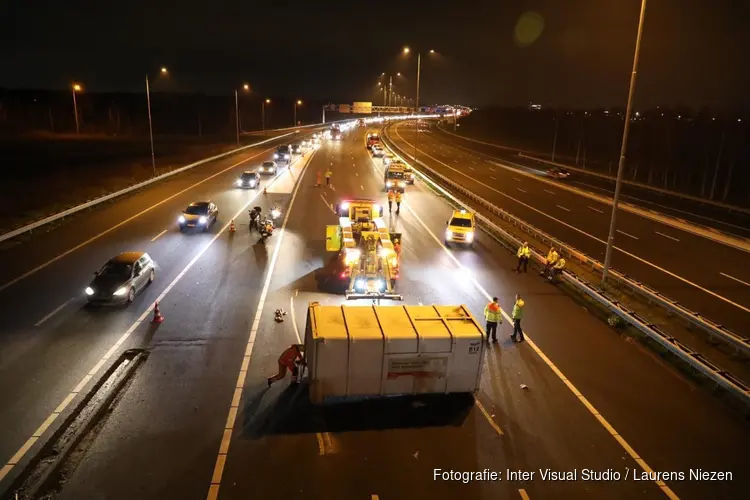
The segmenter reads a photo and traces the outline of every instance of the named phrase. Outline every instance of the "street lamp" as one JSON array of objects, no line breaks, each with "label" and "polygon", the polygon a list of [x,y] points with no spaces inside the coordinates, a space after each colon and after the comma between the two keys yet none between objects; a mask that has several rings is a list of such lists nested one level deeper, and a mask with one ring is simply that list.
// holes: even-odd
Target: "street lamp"
[{"label": "street lamp", "polygon": [[[421,51],[418,55],[417,68],[416,91],[415,110],[418,117],[419,107],[420,79],[421,67]],[[415,126],[415,134],[414,157],[415,163],[417,163],[418,141],[418,130],[419,118],[417,118]],[[407,55],[412,51],[407,45],[403,50],[403,54]],[[435,50],[431,49],[429,51],[430,54],[435,54]]]},{"label": "street lamp", "polygon": [[615,190],[613,200],[611,220],[605,255],[605,259],[602,276],[602,286],[608,275],[611,262],[614,238],[616,230],[616,217],[621,190],[630,124],[630,119],[632,108],[632,103],[636,81],[640,49],[647,0],[642,0],[634,55],[633,66],[625,115],[625,119],[622,140]]},{"label": "street lamp", "polygon": [[271,103],[271,99],[267,98],[262,101],[262,126],[263,134],[266,135],[265,128],[265,105]]},{"label": "street lamp", "polygon": [[77,107],[76,93],[82,91],[82,86],[75,82],[72,86],[72,94],[74,107],[74,111],[76,130],[76,134],[80,136],[79,122],[79,118],[78,114]]},{"label": "street lamp", "polygon": [[294,122],[293,126],[297,127],[297,107],[303,104],[303,101],[301,100],[296,100],[294,104]]},{"label": "street lamp", "polygon": [[[240,146],[240,120],[238,100],[238,91],[236,88],[234,92],[235,98],[235,107],[236,129],[236,137],[237,145]],[[242,87],[243,91],[248,92],[251,90],[249,84],[245,83]]]},{"label": "street lamp", "polygon": [[[145,78],[146,87],[146,91],[148,112],[149,124],[149,128],[151,151],[152,167],[154,176],[156,176],[154,146],[153,133],[152,118],[150,98],[149,76],[147,72]],[[161,67],[160,72],[163,75],[167,75],[168,72],[166,67]]]}]

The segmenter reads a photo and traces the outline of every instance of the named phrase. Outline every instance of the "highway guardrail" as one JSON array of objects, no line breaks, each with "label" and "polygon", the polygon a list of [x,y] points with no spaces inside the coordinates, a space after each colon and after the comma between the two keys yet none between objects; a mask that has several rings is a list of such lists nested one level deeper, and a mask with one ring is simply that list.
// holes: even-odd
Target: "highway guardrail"
[{"label": "highway guardrail", "polygon": [[[454,133],[447,130],[438,123],[438,129],[442,132],[469,141],[511,151],[517,152],[520,157],[541,163],[560,167],[583,174],[608,180],[614,182],[616,181],[616,177],[590,170],[551,161],[528,154],[525,151],[484,141]],[[639,182],[623,179],[623,183],[631,186],[658,193],[688,200],[738,213],[750,214],[750,209],[704,198],[697,196],[666,189],[660,188]]]},{"label": "highway guardrail", "polygon": [[81,211],[139,189],[172,176],[193,168],[251,148],[259,146],[294,134],[294,132],[291,132],[277,136],[255,143],[237,148],[187,165],[142,182],[130,186],[121,190],[94,199],[28,224],[0,235],[0,242],[10,239],[48,224]]},{"label": "highway guardrail", "polygon": [[[610,296],[603,290],[566,269],[562,276],[566,283],[588,296],[637,329],[695,369],[742,400],[750,406],[750,387],[742,381],[659,328],[648,320]],[[671,313],[680,315],[684,319],[705,330],[713,337],[721,340],[746,353],[750,352],[750,341],[689,310],[658,292],[614,270],[610,270],[610,276],[647,299],[663,306]],[[497,207],[417,160],[417,164],[451,188],[456,190],[502,219],[545,242],[553,244],[560,249],[562,254],[575,259],[585,265],[591,266],[592,270],[601,270],[601,263],[546,233]],[[523,241],[497,225],[482,214],[477,213],[476,218],[483,230],[503,243],[514,251]],[[415,168],[415,173],[424,181],[438,190],[459,207],[475,211],[443,188],[440,184]],[[404,158],[414,159],[412,155],[400,149],[390,138],[386,128],[384,136],[388,146]],[[545,254],[532,247],[532,255],[540,264],[545,262]]]}]

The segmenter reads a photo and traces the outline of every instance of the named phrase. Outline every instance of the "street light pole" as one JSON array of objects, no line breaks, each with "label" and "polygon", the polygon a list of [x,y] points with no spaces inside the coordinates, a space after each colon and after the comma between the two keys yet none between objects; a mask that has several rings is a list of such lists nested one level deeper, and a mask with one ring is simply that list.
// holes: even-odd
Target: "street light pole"
[{"label": "street light pole", "polygon": [[[419,111],[419,100],[420,84],[421,62],[421,53],[418,53],[417,79],[416,84],[416,112],[418,117]],[[414,156],[415,164],[418,163],[417,157],[418,149],[419,118],[417,117],[415,124],[415,137]]]},{"label": "street light pole", "polygon": [[302,101],[300,100],[296,100],[294,104],[294,121],[293,126],[296,127],[297,125],[297,107],[302,104]]},{"label": "street light pole", "polygon": [[236,124],[236,138],[237,146],[241,145],[240,144],[239,125],[239,116],[238,95],[238,91],[236,88],[234,92],[235,98],[235,118]]},{"label": "street light pole", "polygon": [[146,75],[145,81],[146,85],[146,91],[148,111],[149,127],[151,154],[152,163],[153,175],[156,176],[155,162],[154,145],[153,135],[152,118],[150,98],[149,78],[147,73]]},{"label": "street light pole", "polygon": [[389,106],[393,105],[393,91],[392,76],[393,75],[389,76],[388,99],[388,104]]},{"label": "street light pole", "polygon": [[262,105],[261,109],[262,113],[262,128],[264,136],[266,135],[265,126],[265,104],[269,103],[270,105],[271,100],[267,98],[262,101]]},{"label": "street light pole", "polygon": [[616,218],[621,190],[624,171],[625,161],[630,124],[630,119],[632,108],[632,102],[636,81],[641,41],[647,1],[642,0],[638,29],[628,97],[625,118],[620,156],[619,161],[615,191],[613,199],[612,212],[602,277],[602,285],[605,282],[608,275],[611,262],[614,238],[616,230]]},{"label": "street light pole", "polygon": [[80,136],[79,122],[79,118],[77,108],[76,92],[81,88],[78,84],[74,84],[72,87],[72,93],[74,108],[75,121],[76,129],[76,134]]}]

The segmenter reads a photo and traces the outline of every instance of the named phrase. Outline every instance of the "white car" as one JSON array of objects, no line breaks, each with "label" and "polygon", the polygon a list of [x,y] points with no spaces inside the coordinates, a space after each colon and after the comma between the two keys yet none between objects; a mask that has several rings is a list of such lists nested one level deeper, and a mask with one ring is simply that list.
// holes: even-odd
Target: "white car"
[{"label": "white car", "polygon": [[389,165],[394,161],[396,160],[396,156],[391,153],[385,153],[382,158],[384,166],[388,166]]},{"label": "white car", "polygon": [[258,173],[262,174],[271,175],[276,175],[278,168],[276,162],[272,161],[264,161],[258,169]]},{"label": "white car", "polygon": [[376,144],[374,144],[371,149],[373,158],[374,157],[382,157],[385,153],[383,149],[380,145]]}]

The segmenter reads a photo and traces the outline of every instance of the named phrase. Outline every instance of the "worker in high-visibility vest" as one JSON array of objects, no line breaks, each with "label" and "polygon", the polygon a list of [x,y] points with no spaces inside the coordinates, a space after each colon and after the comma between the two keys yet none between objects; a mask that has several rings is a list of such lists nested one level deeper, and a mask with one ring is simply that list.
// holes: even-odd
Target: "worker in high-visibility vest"
[{"label": "worker in high-visibility vest", "polygon": [[511,336],[512,340],[523,342],[524,340],[524,336],[523,331],[521,325],[521,321],[523,317],[524,313],[524,308],[525,304],[520,294],[516,294],[516,300],[512,312],[512,317],[514,325],[513,332]]},{"label": "worker in high-visibility vest", "polygon": [[552,269],[550,279],[554,281],[563,271],[565,267],[566,263],[566,262],[564,258],[560,258],[555,264]]},{"label": "worker in high-visibility vest", "polygon": [[528,262],[531,254],[531,252],[527,242],[524,242],[519,248],[517,252],[518,262],[517,268],[515,270],[518,274],[521,270],[521,266],[523,265],[524,273],[527,273]]},{"label": "worker in high-visibility vest", "polygon": [[484,311],[486,323],[486,329],[487,341],[497,343],[497,336],[496,338],[498,324],[502,324],[502,311],[498,302],[498,297],[493,297],[493,300],[486,306]]},{"label": "worker in high-visibility vest", "polygon": [[551,268],[556,264],[560,257],[555,248],[556,247],[551,247],[548,253],[546,258],[546,262],[545,266],[540,275],[545,275],[550,272]]},{"label": "worker in high-visibility vest", "polygon": [[328,169],[325,174],[326,181],[326,185],[330,185],[330,180],[332,176],[332,171],[329,169]]},{"label": "worker in high-visibility vest", "polygon": [[297,384],[298,370],[297,364],[303,361],[301,349],[301,346],[297,344],[293,344],[282,353],[278,360],[278,373],[274,376],[267,379],[269,388],[273,382],[281,380],[286,376],[287,370],[291,371],[292,377],[292,383]]},{"label": "worker in high-visibility vest", "polygon": [[401,191],[396,191],[395,196],[396,207],[397,207],[396,213],[400,215],[400,206],[402,202],[402,195]]},{"label": "worker in high-visibility vest", "polygon": [[388,193],[388,200],[389,212],[392,212],[392,204],[395,200],[395,194],[393,190],[389,190]]}]

